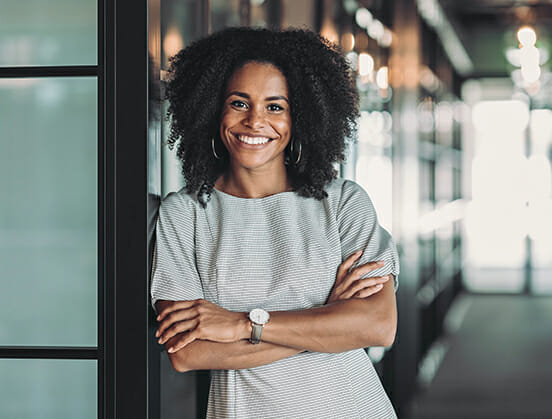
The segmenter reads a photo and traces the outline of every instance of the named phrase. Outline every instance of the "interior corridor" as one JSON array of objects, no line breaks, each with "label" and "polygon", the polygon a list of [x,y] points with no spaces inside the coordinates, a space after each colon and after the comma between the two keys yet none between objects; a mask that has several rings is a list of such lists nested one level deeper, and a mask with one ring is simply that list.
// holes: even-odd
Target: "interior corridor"
[{"label": "interior corridor", "polygon": [[552,297],[517,295],[465,295],[461,296],[455,304],[463,306],[461,310],[457,310],[457,320],[461,321],[458,330],[444,339],[441,346],[446,352],[434,378],[426,389],[420,389],[412,404],[411,419],[435,419],[439,418],[464,419],[552,418],[552,401],[550,397],[552,386],[552,337],[550,320],[552,316]]}]

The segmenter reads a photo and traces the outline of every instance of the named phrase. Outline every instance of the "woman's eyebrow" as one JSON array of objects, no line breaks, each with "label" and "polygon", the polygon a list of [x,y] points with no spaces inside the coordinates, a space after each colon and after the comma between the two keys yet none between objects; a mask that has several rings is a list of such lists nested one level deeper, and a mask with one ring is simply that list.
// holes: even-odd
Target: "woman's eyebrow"
[{"label": "woman's eyebrow", "polygon": [[[250,95],[246,93],[238,91],[232,91],[227,94],[227,98],[233,95],[239,96],[248,99],[250,99]],[[280,95],[275,95],[277,96],[272,96],[265,98],[265,101],[283,100],[289,103],[288,99],[284,96]]]},{"label": "woman's eyebrow", "polygon": [[228,98],[229,97],[233,95],[239,96],[248,99],[250,99],[250,96],[246,93],[241,92],[237,91],[232,91],[228,93],[226,97]]},{"label": "woman's eyebrow", "polygon": [[265,99],[266,101],[283,100],[289,103],[288,99],[284,96],[270,96]]}]

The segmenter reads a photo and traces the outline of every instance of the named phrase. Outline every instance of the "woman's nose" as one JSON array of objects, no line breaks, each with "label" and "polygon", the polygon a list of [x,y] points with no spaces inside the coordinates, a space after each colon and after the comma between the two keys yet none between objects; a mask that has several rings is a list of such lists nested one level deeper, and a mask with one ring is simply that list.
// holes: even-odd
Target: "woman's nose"
[{"label": "woman's nose", "polygon": [[254,128],[256,129],[264,126],[265,125],[264,116],[261,110],[251,109],[248,113],[244,121],[244,123],[247,127]]}]

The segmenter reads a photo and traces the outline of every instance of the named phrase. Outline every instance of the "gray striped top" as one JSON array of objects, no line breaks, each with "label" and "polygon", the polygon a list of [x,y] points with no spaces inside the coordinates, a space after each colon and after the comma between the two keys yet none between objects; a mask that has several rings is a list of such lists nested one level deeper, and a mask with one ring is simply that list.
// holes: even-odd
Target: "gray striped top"
[{"label": "gray striped top", "polygon": [[[357,250],[365,250],[359,263],[384,259],[386,265],[370,274],[376,276],[392,273],[397,278],[399,266],[396,248],[389,234],[378,223],[372,203],[365,191],[353,181],[338,179],[327,186],[328,197],[322,201],[301,197],[293,192],[285,192],[258,199],[238,198],[215,189],[206,208],[202,208],[195,197],[182,190],[167,196],[160,207],[151,288],[152,305],[158,300],[187,300],[204,298],[232,311],[247,312],[258,307],[271,311],[306,309],[325,302],[333,286],[339,264]],[[304,352],[267,365],[249,369],[212,371],[207,418],[394,418],[395,414],[369,358],[362,349],[336,354],[330,353]]]}]

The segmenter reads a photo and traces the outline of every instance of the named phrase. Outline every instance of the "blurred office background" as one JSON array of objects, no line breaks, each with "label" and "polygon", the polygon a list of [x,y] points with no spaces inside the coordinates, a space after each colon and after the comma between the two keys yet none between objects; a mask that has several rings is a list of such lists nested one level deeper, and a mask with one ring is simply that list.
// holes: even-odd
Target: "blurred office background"
[{"label": "blurred office background", "polygon": [[3,303],[0,309],[0,418],[116,417],[197,418],[205,415],[209,377],[207,372],[175,373],[152,335],[156,325],[146,307],[152,226],[160,199],[183,186],[178,161],[164,143],[168,130],[162,93],[169,58],[197,38],[229,26],[308,27],[340,45],[356,72],[361,104],[358,137],[340,168],[341,176],[357,181],[370,193],[382,225],[393,234],[401,256],[398,335],[393,347],[367,349],[401,418],[552,418],[552,359],[552,135],[552,1],[546,0],[152,0],[139,2],[126,0],[26,0],[1,4],[0,9],[0,256]]}]

